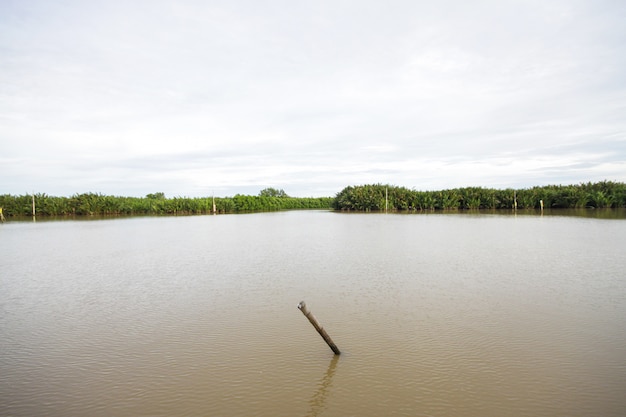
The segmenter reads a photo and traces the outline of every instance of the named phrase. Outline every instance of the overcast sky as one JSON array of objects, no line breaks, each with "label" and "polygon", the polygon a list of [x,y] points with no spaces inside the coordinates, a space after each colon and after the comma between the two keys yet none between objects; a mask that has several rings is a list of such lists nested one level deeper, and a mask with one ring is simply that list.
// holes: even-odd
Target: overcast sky
[{"label": "overcast sky", "polygon": [[63,196],[86,192],[133,196],[163,191],[167,196],[231,196],[238,193],[255,195],[266,186],[281,189],[293,196],[333,196],[348,185],[387,183],[425,191],[470,186],[501,188],[608,180],[626,182],[626,1],[585,0],[403,1],[284,0],[166,1],[0,0],[0,194],[44,193]]}]

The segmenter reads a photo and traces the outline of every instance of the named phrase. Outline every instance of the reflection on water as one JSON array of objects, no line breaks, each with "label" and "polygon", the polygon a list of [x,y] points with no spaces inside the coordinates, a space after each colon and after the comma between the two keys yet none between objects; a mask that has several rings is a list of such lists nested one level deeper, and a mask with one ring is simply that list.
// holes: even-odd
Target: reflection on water
[{"label": "reflection on water", "polygon": [[307,416],[312,417],[320,416],[326,408],[325,404],[326,402],[326,398],[332,386],[332,381],[339,358],[339,355],[334,355],[329,364],[325,374],[318,384],[319,387],[309,402],[310,406],[310,410]]},{"label": "reflection on water", "polygon": [[[311,211],[222,216],[131,218],[102,221],[68,221],[6,222],[0,229],[0,415],[31,416],[243,415],[248,416],[416,416],[626,416],[626,352],[626,275],[626,220],[549,214],[438,213],[423,215],[348,214]],[[343,352],[336,357],[293,305],[305,298]]]},{"label": "reflection on water", "polygon": [[626,208],[618,208],[614,209],[608,208],[588,209],[582,208],[572,208],[570,209],[546,209],[542,211],[538,209],[536,210],[518,210],[513,214],[521,216],[527,215],[530,216],[542,215],[549,216],[558,216],[579,217],[603,219],[626,219]]}]

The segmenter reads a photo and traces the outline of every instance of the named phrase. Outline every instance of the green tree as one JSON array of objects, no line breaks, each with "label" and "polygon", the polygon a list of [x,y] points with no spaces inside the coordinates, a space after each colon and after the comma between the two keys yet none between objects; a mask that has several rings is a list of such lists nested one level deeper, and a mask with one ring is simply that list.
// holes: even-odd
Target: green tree
[{"label": "green tree", "polygon": [[162,192],[158,192],[154,193],[148,194],[147,193],[146,198],[149,199],[163,200],[166,198],[164,193]]},{"label": "green tree", "polygon": [[280,190],[273,188],[269,187],[264,189],[259,192],[259,197],[277,197],[284,198],[289,197],[282,188]]}]

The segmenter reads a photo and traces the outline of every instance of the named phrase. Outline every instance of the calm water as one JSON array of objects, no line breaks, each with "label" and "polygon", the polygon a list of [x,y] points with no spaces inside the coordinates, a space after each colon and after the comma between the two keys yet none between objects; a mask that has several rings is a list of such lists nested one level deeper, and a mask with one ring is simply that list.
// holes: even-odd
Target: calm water
[{"label": "calm water", "polygon": [[[91,221],[10,222],[0,226],[0,416],[551,416],[625,416],[626,406],[626,220],[562,216],[471,214],[345,214],[321,211],[305,211],[239,215],[118,219]],[[295,306],[303,299],[343,352],[336,357]]]}]

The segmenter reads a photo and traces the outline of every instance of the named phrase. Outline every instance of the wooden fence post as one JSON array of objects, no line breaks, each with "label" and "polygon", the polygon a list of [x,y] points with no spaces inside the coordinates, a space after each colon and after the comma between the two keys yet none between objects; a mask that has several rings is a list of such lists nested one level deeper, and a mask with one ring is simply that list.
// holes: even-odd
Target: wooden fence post
[{"label": "wooden fence post", "polygon": [[339,355],[341,352],[324,329],[320,324],[315,317],[307,307],[304,301],[301,301],[297,306],[307,318],[335,354],[335,355]]}]

